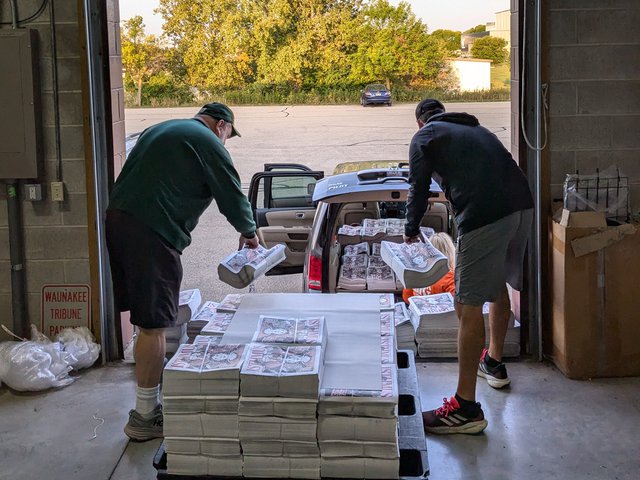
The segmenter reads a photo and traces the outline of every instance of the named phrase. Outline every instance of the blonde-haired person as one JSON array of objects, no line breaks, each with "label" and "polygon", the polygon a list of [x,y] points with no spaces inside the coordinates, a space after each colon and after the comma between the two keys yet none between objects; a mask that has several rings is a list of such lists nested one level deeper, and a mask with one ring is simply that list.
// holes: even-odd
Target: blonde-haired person
[{"label": "blonde-haired person", "polygon": [[449,270],[439,281],[432,285],[424,288],[408,289],[403,289],[403,298],[406,304],[410,297],[444,293],[450,293],[455,296],[455,282],[454,275],[456,251],[452,238],[445,232],[440,232],[433,235],[430,239],[431,244],[447,257]]}]

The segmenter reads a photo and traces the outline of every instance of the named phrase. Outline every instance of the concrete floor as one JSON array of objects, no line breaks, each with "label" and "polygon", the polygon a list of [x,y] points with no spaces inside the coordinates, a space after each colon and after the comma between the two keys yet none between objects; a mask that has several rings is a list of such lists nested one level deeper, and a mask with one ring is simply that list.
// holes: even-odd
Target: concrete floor
[{"label": "concrete floor", "polygon": [[[508,364],[514,386],[504,391],[493,390],[484,383],[479,383],[478,400],[482,402],[490,424],[485,433],[477,436],[428,436],[430,479],[597,479],[638,479],[640,470],[640,378],[608,379],[579,382],[568,380],[551,365],[521,362]],[[103,479],[134,480],[156,478],[151,461],[160,441],[141,444],[128,443],[122,431],[134,394],[133,369],[131,365],[119,364],[93,369],[80,375],[74,384],[57,391],[34,394],[18,394],[3,387],[0,391],[0,479],[99,480]],[[456,363],[420,363],[418,367],[423,408],[433,408],[440,405],[443,397],[454,393],[457,368]],[[94,417],[105,419],[92,441],[95,426],[99,424]]]}]

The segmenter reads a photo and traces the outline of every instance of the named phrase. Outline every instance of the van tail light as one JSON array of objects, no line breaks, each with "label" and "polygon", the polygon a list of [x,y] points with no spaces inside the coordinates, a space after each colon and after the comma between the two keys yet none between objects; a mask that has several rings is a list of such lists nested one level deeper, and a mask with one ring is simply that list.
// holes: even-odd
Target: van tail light
[{"label": "van tail light", "polygon": [[308,289],[313,290],[322,291],[322,262],[321,257],[318,257],[311,253],[309,256],[308,269]]}]

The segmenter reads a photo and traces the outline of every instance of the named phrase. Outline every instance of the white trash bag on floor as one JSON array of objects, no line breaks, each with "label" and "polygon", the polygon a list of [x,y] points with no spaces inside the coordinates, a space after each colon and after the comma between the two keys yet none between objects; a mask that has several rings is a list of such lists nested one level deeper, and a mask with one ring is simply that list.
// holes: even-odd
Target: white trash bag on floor
[{"label": "white trash bag on floor", "polygon": [[75,362],[71,362],[71,366],[76,370],[87,368],[94,364],[100,353],[100,345],[97,344],[93,335],[89,329],[85,327],[78,327],[65,329],[57,336],[56,340],[61,344],[64,351],[70,354],[75,358]]},{"label": "white trash bag on floor", "polygon": [[75,380],[68,375],[72,369],[70,362],[71,355],[61,350],[60,343],[40,343],[32,341],[17,342],[11,341],[0,343],[0,379],[11,388],[18,391],[37,391],[66,386]]}]

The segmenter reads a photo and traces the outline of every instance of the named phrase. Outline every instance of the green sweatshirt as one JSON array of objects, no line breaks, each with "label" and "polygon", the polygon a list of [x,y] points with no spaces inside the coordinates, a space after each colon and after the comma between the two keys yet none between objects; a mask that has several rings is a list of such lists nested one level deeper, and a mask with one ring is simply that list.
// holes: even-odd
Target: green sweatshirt
[{"label": "green sweatshirt", "polygon": [[200,216],[215,198],[220,211],[240,234],[251,237],[256,229],[249,202],[242,192],[239,176],[224,145],[210,129],[196,119],[168,120],[148,128],[142,133],[127,159],[111,193],[108,209],[117,209],[128,213],[154,230],[180,253],[191,243],[191,232],[196,226]]}]

